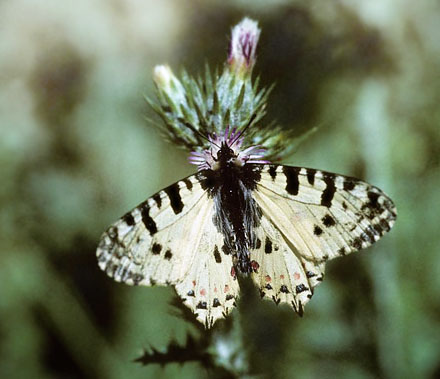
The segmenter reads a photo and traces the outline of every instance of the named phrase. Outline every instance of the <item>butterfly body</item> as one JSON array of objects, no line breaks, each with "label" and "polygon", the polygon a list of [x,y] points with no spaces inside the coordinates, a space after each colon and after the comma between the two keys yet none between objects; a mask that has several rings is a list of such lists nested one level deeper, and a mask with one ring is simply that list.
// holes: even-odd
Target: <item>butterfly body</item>
[{"label": "butterfly body", "polygon": [[218,152],[216,169],[208,169],[201,171],[197,174],[202,187],[214,203],[213,223],[224,238],[224,244],[221,249],[232,255],[234,266],[231,271],[234,277],[237,270],[247,275],[255,268],[250,259],[250,248],[255,245],[256,239],[254,228],[258,227],[260,223],[261,213],[252,195],[260,178],[261,166],[253,164],[246,164],[242,165],[236,160],[236,156],[227,144],[223,144]]},{"label": "butterfly body", "polygon": [[396,211],[393,203],[380,189],[357,179],[318,170],[265,163],[254,147],[242,151],[240,139],[226,131],[224,136],[215,140],[209,150],[194,155],[199,168],[198,172],[160,191],[126,214],[103,234],[97,252],[100,267],[116,280],[135,285],[173,285],[185,304],[193,310],[198,320],[210,328],[216,320],[223,318],[231,311],[239,294],[238,273],[249,275],[260,290],[261,296],[277,303],[287,303],[301,315],[304,306],[312,296],[314,287],[322,281],[326,261],[368,247],[390,230],[396,218]]}]

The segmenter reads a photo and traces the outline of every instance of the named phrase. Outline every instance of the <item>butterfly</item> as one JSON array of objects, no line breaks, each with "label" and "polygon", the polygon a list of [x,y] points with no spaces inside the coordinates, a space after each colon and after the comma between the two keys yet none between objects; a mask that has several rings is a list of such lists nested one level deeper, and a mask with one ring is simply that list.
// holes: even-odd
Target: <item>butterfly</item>
[{"label": "butterfly", "polygon": [[264,158],[264,150],[255,145],[244,150],[242,133],[227,128],[223,134],[209,136],[210,147],[202,152],[193,152],[189,162],[198,165],[198,172],[161,190],[127,213],[103,234],[97,249],[99,267],[115,280],[131,285],[173,285],[177,293],[205,327],[210,328],[218,320],[227,316],[235,306],[239,293],[238,275],[250,276],[264,298],[273,300],[276,304],[287,303],[300,315],[313,294],[313,290],[324,278],[325,262],[370,246],[391,229],[396,219],[396,209],[391,199],[376,187],[355,178],[313,169],[268,163]]}]

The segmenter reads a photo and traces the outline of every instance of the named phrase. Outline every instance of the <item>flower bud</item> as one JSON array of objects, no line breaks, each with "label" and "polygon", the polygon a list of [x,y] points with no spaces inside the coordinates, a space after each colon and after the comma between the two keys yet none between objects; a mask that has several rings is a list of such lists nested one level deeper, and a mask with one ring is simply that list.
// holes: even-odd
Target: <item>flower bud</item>
[{"label": "flower bud", "polygon": [[173,73],[168,65],[158,65],[154,67],[153,75],[153,79],[158,88],[159,91],[167,96],[169,102],[171,102],[170,106],[178,106],[185,103],[185,90],[180,81]]},{"label": "flower bud", "polygon": [[228,58],[228,63],[232,72],[243,75],[251,72],[256,60],[256,49],[260,34],[260,30],[256,21],[254,21],[248,18],[244,18],[241,22],[232,29],[232,37],[230,42]]},{"label": "flower bud", "polygon": [[171,82],[174,77],[174,75],[168,65],[158,65],[154,67],[153,75],[153,79],[157,86],[163,90],[169,88]]}]

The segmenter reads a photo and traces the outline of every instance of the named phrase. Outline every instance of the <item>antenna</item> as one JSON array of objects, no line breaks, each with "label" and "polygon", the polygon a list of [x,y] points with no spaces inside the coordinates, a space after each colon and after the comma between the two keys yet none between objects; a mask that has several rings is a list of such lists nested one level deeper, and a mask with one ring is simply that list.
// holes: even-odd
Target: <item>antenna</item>
[{"label": "antenna", "polygon": [[232,142],[230,146],[231,146],[237,142],[237,141],[250,126],[252,124],[256,117],[256,116],[255,112],[251,117],[249,121],[245,127],[240,131],[236,137]]},{"label": "antenna", "polygon": [[215,143],[209,139],[209,137],[205,135],[197,129],[196,128],[192,128],[193,131],[203,139],[204,139],[209,142],[209,143],[214,145],[218,147],[219,148],[221,147],[219,146]]}]

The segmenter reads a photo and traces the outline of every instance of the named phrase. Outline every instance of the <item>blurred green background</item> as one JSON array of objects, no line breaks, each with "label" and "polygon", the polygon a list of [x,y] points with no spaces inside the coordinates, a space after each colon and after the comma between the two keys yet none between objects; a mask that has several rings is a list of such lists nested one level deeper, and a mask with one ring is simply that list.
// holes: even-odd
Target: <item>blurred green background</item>
[{"label": "blurred green background", "polygon": [[142,366],[132,362],[146,348],[164,349],[173,338],[184,344],[186,333],[200,339],[199,330],[173,315],[169,303],[174,296],[171,288],[134,288],[113,282],[96,266],[95,249],[100,236],[108,225],[152,193],[194,171],[186,161],[186,153],[164,142],[155,128],[143,119],[152,116],[142,97],[152,94],[151,70],[158,63],[169,63],[176,72],[185,67],[195,75],[207,62],[220,68],[225,59],[230,28],[247,15],[258,20],[262,29],[255,72],[261,75],[263,84],[277,83],[269,104],[268,121],[273,119],[300,134],[318,125],[319,129],[286,162],[360,177],[384,189],[395,200],[399,216],[393,231],[371,249],[328,263],[326,280],[318,287],[301,320],[290,309],[259,300],[257,290],[244,298],[231,316],[241,333],[231,342],[243,350],[250,376],[266,378],[440,378],[440,194],[439,162],[440,158],[440,5],[438,1],[382,0],[358,1],[170,0],[79,0],[75,2],[20,0],[0,2],[0,226],[0,378],[139,378],[158,377],[201,378],[223,375],[207,371],[198,363]]}]

